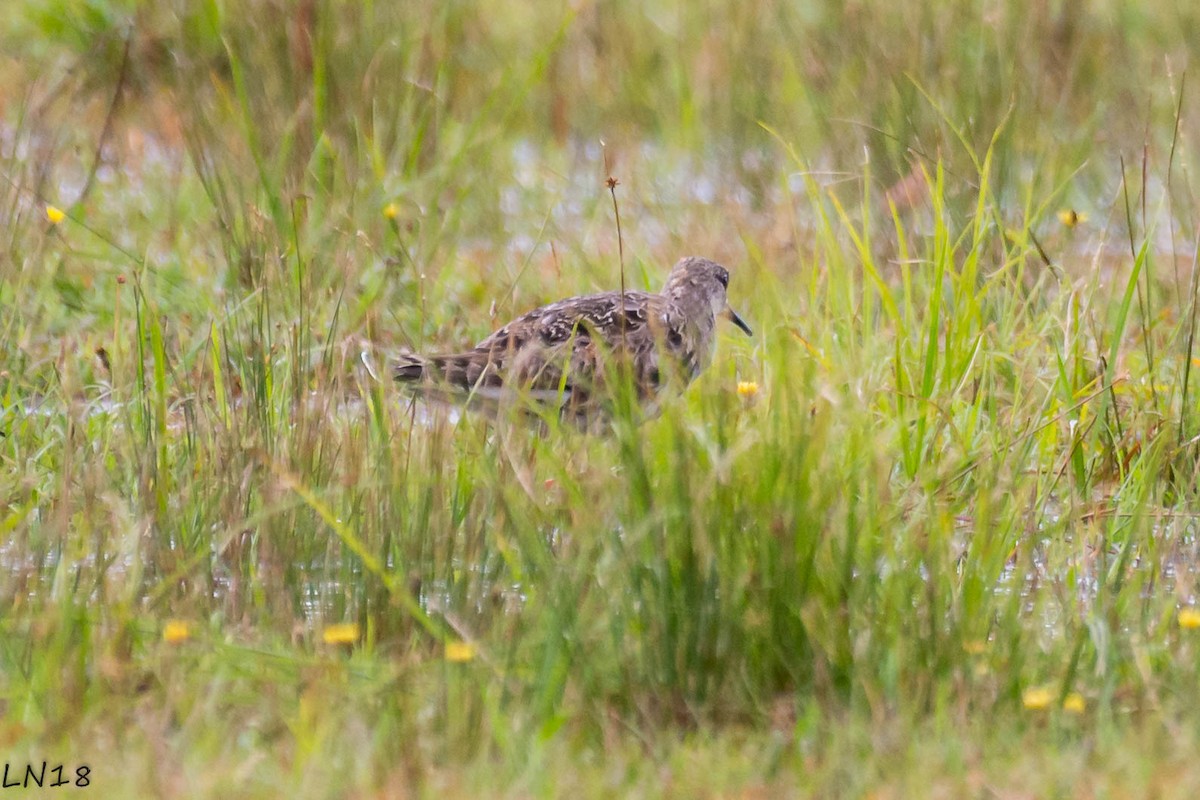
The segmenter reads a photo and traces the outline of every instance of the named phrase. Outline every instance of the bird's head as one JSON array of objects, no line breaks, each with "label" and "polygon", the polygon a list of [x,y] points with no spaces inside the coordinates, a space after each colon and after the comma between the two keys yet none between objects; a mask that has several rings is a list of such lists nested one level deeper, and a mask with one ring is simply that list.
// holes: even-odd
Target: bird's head
[{"label": "bird's head", "polygon": [[680,259],[672,269],[663,292],[679,305],[694,311],[709,307],[714,316],[724,316],[749,336],[753,335],[751,329],[727,303],[727,291],[730,274],[725,267],[708,259],[693,256]]}]

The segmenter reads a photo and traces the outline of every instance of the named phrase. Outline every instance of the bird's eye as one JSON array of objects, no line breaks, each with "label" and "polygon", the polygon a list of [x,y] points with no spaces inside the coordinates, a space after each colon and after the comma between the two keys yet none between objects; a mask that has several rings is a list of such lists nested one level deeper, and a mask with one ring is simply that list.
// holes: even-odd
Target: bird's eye
[{"label": "bird's eye", "polygon": [[721,283],[723,287],[728,288],[729,277],[729,273],[725,270],[721,269],[716,274],[717,280]]}]

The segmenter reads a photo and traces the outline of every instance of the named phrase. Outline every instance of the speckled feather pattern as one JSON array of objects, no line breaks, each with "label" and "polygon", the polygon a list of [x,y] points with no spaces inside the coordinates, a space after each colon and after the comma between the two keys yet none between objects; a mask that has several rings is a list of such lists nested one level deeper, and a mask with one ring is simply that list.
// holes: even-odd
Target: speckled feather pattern
[{"label": "speckled feather pattern", "polygon": [[662,292],[616,291],[569,298],[533,310],[502,327],[465,352],[443,355],[402,354],[394,369],[395,380],[418,393],[434,399],[502,402],[524,397],[542,404],[559,405],[565,413],[587,420],[604,404],[606,374],[614,356],[628,359],[639,398],[649,402],[668,384],[687,385],[712,359],[716,315],[725,310],[746,332],[750,330],[728,309],[725,296],[730,274],[721,264],[691,256],[676,263]]}]

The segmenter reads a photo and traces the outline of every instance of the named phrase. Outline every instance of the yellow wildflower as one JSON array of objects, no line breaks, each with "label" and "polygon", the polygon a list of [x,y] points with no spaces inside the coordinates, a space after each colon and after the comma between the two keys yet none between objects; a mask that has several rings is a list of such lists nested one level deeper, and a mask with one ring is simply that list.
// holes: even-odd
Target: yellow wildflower
[{"label": "yellow wildflower", "polygon": [[383,214],[387,219],[392,220],[396,219],[399,214],[399,206],[395,203],[388,203],[383,210]]},{"label": "yellow wildflower", "polygon": [[1200,610],[1190,607],[1181,609],[1178,613],[1178,623],[1181,628],[1190,630],[1200,628]]},{"label": "yellow wildflower", "polygon": [[358,640],[360,633],[359,626],[355,623],[339,623],[324,627],[322,634],[322,638],[325,644],[332,645],[350,645],[354,643]]},{"label": "yellow wildflower", "polygon": [[65,217],[65,213],[54,205],[47,205],[45,209],[45,213],[48,220],[51,224],[59,224]]},{"label": "yellow wildflower", "polygon": [[179,620],[170,620],[164,625],[163,632],[163,640],[169,644],[175,645],[187,641],[190,637],[190,628],[187,622]]},{"label": "yellow wildflower", "polygon": [[1063,701],[1062,707],[1065,712],[1076,715],[1081,714],[1085,711],[1086,705],[1084,697],[1078,692],[1070,692]]},{"label": "yellow wildflower", "polygon": [[446,661],[454,663],[463,663],[471,661],[475,656],[475,650],[474,646],[467,642],[461,641],[447,641],[445,644],[445,651],[444,656]]},{"label": "yellow wildflower", "polygon": [[1072,228],[1086,221],[1088,217],[1086,213],[1077,212],[1073,209],[1063,209],[1058,212],[1058,218],[1061,224],[1068,228]]},{"label": "yellow wildflower", "polygon": [[739,381],[737,384],[737,393],[739,397],[748,400],[754,399],[759,394],[759,387],[757,383],[752,381]]},{"label": "yellow wildflower", "polygon": [[1044,710],[1050,706],[1054,699],[1054,693],[1050,688],[1042,687],[1036,687],[1027,689],[1023,692],[1022,699],[1023,706],[1027,709],[1032,710]]}]

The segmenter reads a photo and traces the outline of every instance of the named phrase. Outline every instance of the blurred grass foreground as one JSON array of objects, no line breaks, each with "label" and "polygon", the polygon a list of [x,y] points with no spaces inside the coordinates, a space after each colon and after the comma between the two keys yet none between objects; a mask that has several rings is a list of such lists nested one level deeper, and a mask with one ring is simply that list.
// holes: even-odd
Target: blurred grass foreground
[{"label": "blurred grass foreground", "polygon": [[[327,0],[8,0],[0,26],[0,738],[11,784],[46,765],[108,797],[1196,797],[1200,786],[1200,600],[1197,596],[1200,442],[1197,238],[1200,6],[1185,0],[804,1],[495,3]],[[759,334],[722,336],[715,364],[656,420],[596,437],[555,429],[544,435],[410,402],[386,380],[388,358],[404,349],[458,349],[541,302],[619,285],[622,247],[627,284],[655,290],[680,255],[704,255],[731,266],[730,296]]]}]

